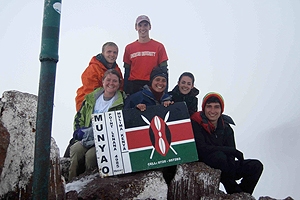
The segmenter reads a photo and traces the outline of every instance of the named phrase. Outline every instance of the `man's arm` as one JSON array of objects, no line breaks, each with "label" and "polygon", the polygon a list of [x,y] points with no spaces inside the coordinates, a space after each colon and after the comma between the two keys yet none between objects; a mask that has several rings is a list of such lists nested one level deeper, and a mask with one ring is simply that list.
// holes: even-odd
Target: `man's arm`
[{"label": "man's arm", "polygon": [[96,68],[99,68],[99,65],[95,64],[90,64],[84,71],[81,76],[82,86],[77,90],[77,94],[75,98],[76,106],[76,111],[79,111],[80,108],[83,101],[84,101],[84,97],[95,89],[102,85],[102,80],[98,78],[101,77],[102,77],[104,73],[103,71],[101,75],[101,72]]},{"label": "man's arm", "polygon": [[167,67],[168,66],[167,61],[163,61],[163,62],[158,65],[161,66]]}]

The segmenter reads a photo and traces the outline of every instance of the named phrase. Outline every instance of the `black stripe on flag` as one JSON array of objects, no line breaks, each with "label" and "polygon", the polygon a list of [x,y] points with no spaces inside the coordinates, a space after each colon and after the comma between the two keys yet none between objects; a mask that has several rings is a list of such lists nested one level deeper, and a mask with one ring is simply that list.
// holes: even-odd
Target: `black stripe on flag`
[{"label": "black stripe on flag", "polygon": [[123,112],[124,120],[126,129],[136,127],[149,125],[142,119],[141,115],[143,115],[149,121],[151,121],[154,116],[160,116],[163,120],[168,112],[169,112],[169,117],[167,121],[168,122],[176,121],[178,120],[189,119],[189,115],[187,107],[185,102],[178,102],[166,107],[162,106],[164,105],[147,106],[147,109],[143,112],[136,108],[129,109],[125,109],[121,112]]}]

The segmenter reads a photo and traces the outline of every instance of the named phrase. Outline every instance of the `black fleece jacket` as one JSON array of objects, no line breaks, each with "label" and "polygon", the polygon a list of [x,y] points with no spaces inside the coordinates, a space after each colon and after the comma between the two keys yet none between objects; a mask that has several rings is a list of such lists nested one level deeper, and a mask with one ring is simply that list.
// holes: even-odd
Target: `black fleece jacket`
[{"label": "black fleece jacket", "polygon": [[173,89],[172,91],[168,92],[172,97],[172,101],[177,102],[185,102],[187,106],[190,116],[194,113],[198,111],[198,98],[196,97],[199,93],[199,91],[198,89],[194,87],[189,93],[185,95],[180,92],[179,89],[178,85],[176,85]]}]

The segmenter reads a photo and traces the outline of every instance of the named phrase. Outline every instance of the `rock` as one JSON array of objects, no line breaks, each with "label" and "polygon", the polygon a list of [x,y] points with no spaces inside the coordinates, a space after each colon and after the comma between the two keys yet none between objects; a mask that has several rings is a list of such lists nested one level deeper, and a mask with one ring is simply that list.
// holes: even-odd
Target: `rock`
[{"label": "rock", "polygon": [[4,163],[6,156],[8,146],[10,142],[10,136],[6,128],[2,126],[4,125],[0,122],[0,139],[1,137],[0,142],[0,175],[1,175],[3,167],[4,167]]},{"label": "rock", "polygon": [[168,199],[176,200],[185,199],[196,199],[207,200],[226,199],[231,200],[229,199],[236,200],[255,200],[255,198],[249,194],[245,193],[241,193],[228,195],[223,192],[219,190],[220,180],[221,171],[217,169],[214,169],[201,162],[195,162],[191,163],[187,163],[183,164],[177,166],[177,170],[174,179],[172,180],[168,189]]},{"label": "rock", "polygon": [[[264,196],[266,197],[259,197],[259,200],[280,200],[278,199],[272,198],[268,196]],[[287,197],[284,199],[280,199],[283,200],[293,200],[293,198],[291,197]]]},{"label": "rock", "polygon": [[[168,187],[164,179],[161,171],[157,170],[158,171],[146,171],[135,173],[121,175],[109,177],[101,178],[98,172],[88,175],[86,174],[77,180],[67,184],[67,197],[74,196],[74,190],[78,184],[86,182],[85,186],[84,186],[79,190],[77,192],[78,199],[86,200],[91,199],[167,199],[167,193]],[[90,177],[87,179],[85,178]]]},{"label": "rock", "polygon": [[78,197],[77,192],[73,190],[73,191],[68,192],[66,195],[66,199],[69,200],[74,200],[78,199]]},{"label": "rock", "polygon": [[[0,165],[1,169],[0,173],[0,199],[30,199],[32,192],[32,180],[34,161],[34,147],[36,124],[37,100],[37,96],[31,94],[18,92],[19,91],[8,91],[3,93],[0,103],[0,142],[0,152],[1,150]],[[60,171],[60,159],[59,150],[53,138],[51,140],[50,165],[49,192],[48,199],[63,199],[65,195],[64,188],[64,183]]]},{"label": "rock", "polygon": [[201,162],[195,162],[191,163],[182,164],[177,166],[177,170],[175,176],[171,182],[169,187],[168,194],[168,199],[193,199],[191,198],[199,199],[203,196],[211,195],[219,193],[219,187],[221,171],[209,167]]},{"label": "rock", "polygon": [[68,180],[69,174],[69,167],[71,162],[70,158],[61,157],[60,160],[61,175],[63,176],[66,182],[70,181]]},{"label": "rock", "polygon": [[174,200],[189,199],[214,200],[218,199],[235,200],[255,200],[255,198],[248,193],[226,194],[219,190],[220,170],[213,169],[201,162],[195,162],[178,165],[175,176],[168,187],[164,179],[161,168],[155,171],[149,171],[139,172],[110,177],[101,178],[97,170],[90,172],[86,172],[73,181],[66,185],[67,199],[71,199],[74,200],[79,199],[83,200],[88,199],[165,199]]}]

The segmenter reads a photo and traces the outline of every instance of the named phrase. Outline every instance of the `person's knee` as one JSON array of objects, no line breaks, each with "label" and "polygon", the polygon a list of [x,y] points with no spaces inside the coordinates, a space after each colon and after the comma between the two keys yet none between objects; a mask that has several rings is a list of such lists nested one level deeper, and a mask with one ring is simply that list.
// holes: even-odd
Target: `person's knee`
[{"label": "person's knee", "polygon": [[77,156],[77,157],[81,157],[85,154],[86,150],[80,142],[77,142],[71,146],[70,149],[70,156],[72,160],[72,157]]},{"label": "person's knee", "polygon": [[257,177],[258,178],[260,177],[263,171],[263,165],[259,160],[253,159],[249,159],[251,160],[246,160],[245,164],[243,166],[243,171],[242,173]]},{"label": "person's knee", "polygon": [[71,146],[70,149],[70,157],[71,161],[69,169],[69,179],[70,181],[73,177],[77,176],[83,172],[84,172],[85,168],[84,163],[86,161],[84,161],[86,149],[84,148],[80,142],[77,142]]},{"label": "person's knee", "polygon": [[252,161],[254,162],[254,168],[256,169],[257,173],[261,174],[263,172],[263,168],[264,168],[262,163],[260,162],[262,161],[256,160]]},{"label": "person's knee", "polygon": [[89,149],[86,153],[85,157],[85,161],[86,169],[88,170],[93,169],[97,166],[97,162],[96,153],[95,147],[93,147]]},{"label": "person's knee", "polygon": [[76,143],[70,146],[70,151],[69,149],[70,153],[70,157],[72,160],[72,156],[73,158],[76,153],[76,147],[74,146],[78,143]]}]

